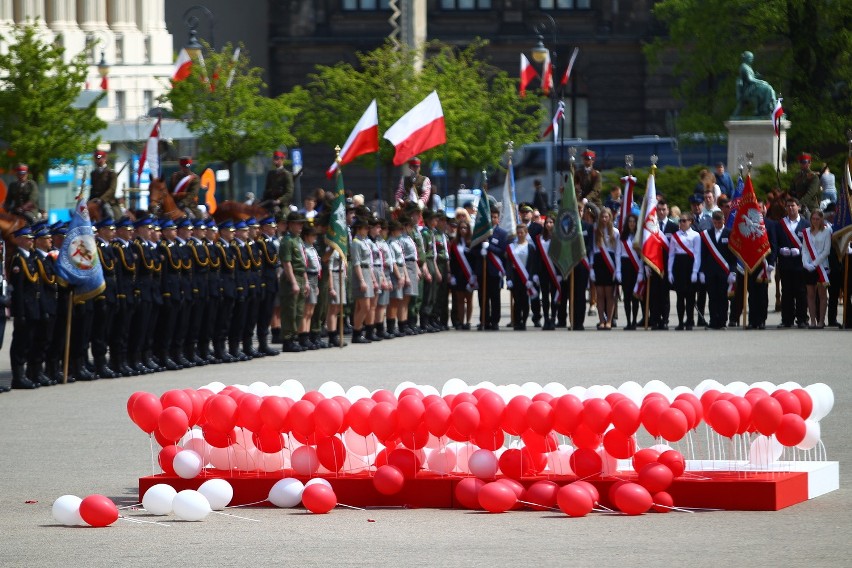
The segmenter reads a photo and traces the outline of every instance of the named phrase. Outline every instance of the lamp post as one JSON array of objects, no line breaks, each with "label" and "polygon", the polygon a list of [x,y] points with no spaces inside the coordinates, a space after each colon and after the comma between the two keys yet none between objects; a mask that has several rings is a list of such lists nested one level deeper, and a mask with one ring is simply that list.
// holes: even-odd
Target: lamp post
[{"label": "lamp post", "polygon": [[199,19],[192,13],[200,11],[207,17],[209,23],[210,35],[209,37],[211,49],[215,49],[214,29],[215,23],[215,17],[211,10],[205,6],[201,5],[194,5],[187,9],[183,15],[183,20],[189,31],[189,38],[185,48],[190,57],[195,61],[200,54],[202,49],[202,45],[199,41],[197,35],[197,30]]},{"label": "lamp post", "polygon": [[[546,73],[550,72],[550,79],[551,117],[556,116],[559,96],[555,79],[552,70],[556,68],[557,56],[556,50],[549,50],[544,43],[545,32],[550,34],[552,45],[556,46],[557,26],[553,17],[548,14],[542,14],[545,19],[534,26],[538,41],[531,54],[534,61],[539,64],[546,65],[549,57],[551,69],[542,69],[542,78],[544,79]],[[561,165],[562,160],[557,160],[558,146],[557,133],[553,131],[553,147],[552,158],[550,162],[552,168],[551,173],[551,203],[556,206],[558,191],[556,177],[556,164]],[[559,119],[559,129],[564,140],[564,116]],[[544,89],[548,85],[542,85]]]},{"label": "lamp post", "polygon": [[105,51],[101,49],[101,54],[100,59],[97,65],[98,72],[101,79],[101,89],[105,91],[108,90],[108,78],[110,66],[106,61],[105,56]]}]

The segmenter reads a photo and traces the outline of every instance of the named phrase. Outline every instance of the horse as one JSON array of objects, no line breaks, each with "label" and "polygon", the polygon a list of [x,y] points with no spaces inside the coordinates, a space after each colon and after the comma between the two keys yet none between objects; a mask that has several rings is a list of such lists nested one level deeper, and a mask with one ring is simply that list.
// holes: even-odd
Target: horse
[{"label": "horse", "polygon": [[8,274],[8,270],[10,267],[12,257],[17,249],[14,232],[28,224],[26,217],[8,213],[0,206],[0,233],[4,242],[5,252],[5,261],[4,274]]},{"label": "horse", "polygon": [[252,217],[259,220],[270,215],[270,212],[265,208],[259,205],[249,205],[235,201],[229,200],[225,200],[218,205],[213,215],[214,220],[218,223],[225,220],[242,221]]},{"label": "horse", "polygon": [[188,212],[183,210],[178,207],[172,195],[167,189],[165,181],[160,178],[156,178],[151,181],[149,188],[149,212],[158,217],[167,217],[173,221],[175,221],[187,216],[192,216]]}]

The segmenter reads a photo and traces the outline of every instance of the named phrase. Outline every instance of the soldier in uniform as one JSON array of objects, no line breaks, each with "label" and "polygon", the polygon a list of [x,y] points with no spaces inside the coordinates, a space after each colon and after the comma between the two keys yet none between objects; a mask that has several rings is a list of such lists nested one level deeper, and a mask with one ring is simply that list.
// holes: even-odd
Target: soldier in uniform
[{"label": "soldier in uniform", "polygon": [[261,199],[260,205],[276,218],[286,217],[294,194],[294,175],[284,167],[284,161],[286,157],[286,153],[277,149],[272,155],[273,169],[267,173],[264,192]]},{"label": "soldier in uniform", "polygon": [[116,223],[115,237],[111,242],[115,260],[117,291],[116,298],[116,307],[112,331],[110,335],[110,368],[124,376],[138,376],[143,370],[132,367],[128,364],[128,343],[132,320],[141,292],[138,288],[136,281],[138,261],[135,248],[132,244],[134,227],[132,221],[127,217],[122,217]]},{"label": "soldier in uniform", "polygon": [[409,172],[401,177],[398,187],[395,193],[396,202],[401,205],[406,202],[415,203],[419,209],[424,209],[429,200],[431,193],[431,180],[427,177],[420,174],[421,160],[416,157],[408,160]]},{"label": "soldier in uniform", "polygon": [[[40,317],[36,324],[37,328],[36,342],[31,349],[27,369],[30,380],[45,386],[57,384],[58,360],[55,353],[50,352],[50,349],[59,307],[57,302],[58,296],[58,281],[54,272],[54,259],[51,255],[52,241],[50,230],[46,225],[42,225],[34,232],[35,242],[34,257],[41,283],[41,291],[39,296],[40,312]],[[67,303],[65,307],[67,314]]]},{"label": "soldier in uniform", "polygon": [[249,361],[251,356],[240,349],[240,345],[243,338],[245,322],[247,315],[250,280],[249,276],[252,267],[251,260],[247,249],[248,227],[244,220],[234,224],[235,234],[231,244],[235,252],[235,261],[234,274],[236,291],[233,311],[228,336],[229,353],[238,361]]},{"label": "soldier in uniform", "polygon": [[245,247],[250,265],[248,273],[248,293],[246,303],[246,315],[243,336],[243,352],[250,357],[256,358],[265,356],[265,352],[254,348],[252,341],[257,323],[263,284],[261,273],[263,261],[257,239],[260,227],[260,223],[253,217],[245,221],[249,230]]},{"label": "soldier in uniform", "polygon": [[214,220],[211,218],[206,221],[206,231],[199,231],[198,236],[201,240],[208,259],[207,282],[207,298],[199,335],[197,349],[199,357],[206,360],[208,364],[218,364],[223,362],[211,351],[211,343],[214,339],[218,313],[222,298],[222,279],[220,273],[222,262],[216,245],[218,237],[218,228]]},{"label": "soldier in uniform", "polygon": [[361,217],[356,217],[352,227],[354,233],[350,251],[353,283],[352,288],[355,299],[355,308],[353,316],[353,322],[352,343],[371,343],[371,339],[365,334],[365,326],[372,325],[372,316],[369,309],[371,300],[374,296],[377,285],[372,268],[372,255],[368,242],[369,225],[367,220]]},{"label": "soldier in uniform", "polygon": [[[184,356],[198,367],[208,364],[206,349],[202,350],[200,346],[206,314],[209,304],[209,286],[210,258],[209,250],[203,240],[206,235],[207,225],[203,219],[196,219],[192,224],[192,234],[187,238],[185,247],[188,252],[192,264],[191,281],[191,299],[189,309],[189,326],[184,342]],[[204,355],[200,352],[204,350]]]},{"label": "soldier in uniform", "polygon": [[321,213],[314,218],[314,225],[319,236],[314,246],[320,260],[320,270],[318,282],[318,298],[311,321],[309,338],[312,343],[322,348],[327,348],[331,346],[322,336],[323,326],[327,319],[329,308],[330,268],[330,257],[333,250],[325,241],[324,236],[328,230],[329,218],[329,213]]},{"label": "soldier in uniform", "polygon": [[170,353],[173,361],[183,368],[194,367],[195,363],[186,357],[184,352],[186,339],[189,333],[190,320],[192,309],[196,299],[193,294],[193,265],[191,253],[187,243],[192,231],[192,221],[188,218],[184,218],[175,223],[177,228],[173,253],[175,257],[180,259],[180,285],[181,291],[175,330],[170,347]]},{"label": "soldier in uniform", "polygon": [[158,361],[159,365],[169,370],[178,370],[182,368],[180,364],[172,359],[170,352],[181,305],[183,292],[182,281],[183,260],[177,239],[177,229],[171,220],[167,220],[160,223],[162,238],[157,245],[162,268],[160,293],[163,301],[158,318],[156,340]]},{"label": "soldier in uniform", "polygon": [[820,178],[819,174],[810,169],[811,159],[811,155],[806,153],[801,153],[798,158],[800,169],[792,181],[789,193],[798,200],[806,216],[811,212],[819,208],[821,196]]},{"label": "soldier in uniform", "polygon": [[27,164],[20,164],[15,168],[16,180],[9,184],[6,198],[3,207],[7,212],[25,217],[29,224],[33,224],[39,219],[39,209],[38,205],[39,197],[39,190],[35,181],[27,178],[29,170]]},{"label": "soldier in uniform", "polygon": [[193,218],[202,218],[202,214],[198,208],[199,193],[201,188],[199,176],[191,170],[193,163],[192,157],[184,156],[179,159],[180,169],[172,174],[169,184],[169,189],[173,197],[178,208],[189,212]]},{"label": "soldier in uniform", "polygon": [[137,260],[136,269],[137,308],[134,313],[130,326],[133,332],[129,338],[128,355],[128,365],[141,372],[166,370],[153,361],[149,349],[154,327],[162,300],[160,292],[160,279],[161,263],[155,244],[151,240],[154,222],[153,218],[144,218],[135,222],[136,236],[131,244]]},{"label": "soldier in uniform", "polygon": [[601,197],[602,179],[600,172],[594,168],[594,163],[596,156],[595,152],[588,149],[582,153],[583,163],[583,167],[576,170],[574,174],[574,180],[578,198],[578,203],[585,199],[595,204],[598,208],[602,207]]},{"label": "soldier in uniform", "polygon": [[11,261],[9,281],[12,288],[11,309],[14,325],[10,353],[12,372],[12,389],[31,389],[38,388],[40,384],[29,379],[26,370],[26,365],[36,344],[41,310],[39,299],[42,285],[37,269],[32,232],[28,226],[15,231],[15,243],[19,247]]},{"label": "soldier in uniform", "polygon": [[300,236],[305,220],[303,216],[296,212],[290,212],[287,217],[287,232],[282,238],[280,250],[280,259],[283,271],[280,282],[280,295],[283,347],[284,352],[300,352],[304,349],[297,342],[298,326],[304,315],[304,302],[308,292],[307,282],[305,276],[306,267],[305,254]]},{"label": "soldier in uniform", "polygon": [[277,271],[279,266],[278,241],[276,234],[277,223],[274,217],[268,217],[260,222],[260,233],[256,241],[258,249],[259,259],[261,263],[260,270],[260,291],[256,330],[258,341],[258,350],[266,356],[276,356],[281,352],[271,347],[269,343],[270,325],[279,288]]},{"label": "soldier in uniform", "polygon": [[[54,278],[56,286],[56,300],[57,310],[52,335],[46,339],[45,372],[50,378],[58,383],[63,381],[63,366],[65,354],[65,343],[68,313],[68,308],[71,291],[67,284],[60,278]],[[42,260],[44,264],[46,276],[42,281],[51,279],[47,274],[47,268],[53,269],[58,255],[58,250],[62,245],[67,229],[61,221],[49,227],[51,238],[51,247]],[[70,372],[66,382],[74,383],[76,378]]]},{"label": "soldier in uniform", "polygon": [[118,289],[117,260],[111,242],[115,235],[115,221],[111,218],[106,218],[96,224],[96,242],[100,261],[103,271],[105,283],[105,289],[100,295],[94,298],[91,334],[91,348],[95,369],[100,378],[115,378],[119,376],[119,372],[107,365],[107,357],[109,341],[112,333],[118,299]]},{"label": "soldier in uniform", "polygon": [[449,297],[450,293],[449,280],[450,273],[449,268],[450,259],[449,254],[449,248],[448,223],[446,215],[442,210],[435,214],[438,220],[435,235],[436,259],[437,272],[440,276],[433,313],[433,325],[443,330],[449,330]]},{"label": "soldier in uniform", "polygon": [[220,296],[213,336],[214,357],[225,363],[234,362],[238,360],[231,355],[225,345],[228,338],[228,334],[237,294],[235,273],[237,261],[236,256],[236,245],[234,241],[235,225],[229,220],[220,224],[219,239],[215,243],[219,265]]},{"label": "soldier in uniform", "polygon": [[91,189],[90,190],[89,201],[100,204],[103,217],[117,217],[121,216],[121,210],[115,196],[117,181],[117,177],[116,172],[107,165],[107,152],[98,149],[94,153],[95,168],[91,171],[90,178]]},{"label": "soldier in uniform", "polygon": [[424,257],[424,271],[429,273],[429,278],[424,282],[420,314],[420,329],[429,332],[440,331],[440,327],[435,326],[432,320],[435,309],[438,287],[440,283],[441,276],[436,263],[437,250],[435,242],[436,236],[437,218],[433,212],[427,210],[423,211],[424,224],[421,233],[423,239]]}]

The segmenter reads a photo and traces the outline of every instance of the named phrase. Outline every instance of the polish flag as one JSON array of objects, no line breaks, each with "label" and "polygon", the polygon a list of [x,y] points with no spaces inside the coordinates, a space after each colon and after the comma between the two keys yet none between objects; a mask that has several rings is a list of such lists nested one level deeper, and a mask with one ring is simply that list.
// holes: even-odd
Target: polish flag
[{"label": "polish flag", "polygon": [[538,74],[535,69],[530,63],[525,54],[521,53],[520,78],[520,96],[525,97],[527,88],[533,79],[537,78]]},{"label": "polish flag", "polygon": [[404,115],[386,131],[384,138],[389,140],[395,147],[396,151],[393,162],[397,167],[419,153],[430,149],[446,142],[446,134],[443,111],[437,92],[434,91]]},{"label": "polish flag", "polygon": [[665,237],[661,231],[657,216],[657,197],[655,183],[655,177],[653,173],[648,178],[646,194],[643,203],[641,216],[643,224],[639,227],[641,238],[636,239],[636,245],[641,247],[640,250],[643,261],[658,274],[662,275],[665,268],[664,263]]},{"label": "polish flag", "polygon": [[553,87],[553,67],[551,62],[550,53],[548,52],[543,64],[542,75],[542,89],[545,95],[549,95]]},{"label": "polish flag", "polygon": [[772,114],[774,129],[776,137],[780,137],[780,125],[784,112],[784,110],[781,104],[782,100],[783,99],[779,98],[776,103],[775,107]]},{"label": "polish flag", "polygon": [[[352,161],[357,157],[368,153],[377,152],[379,148],[377,104],[374,98],[351,132],[340,153],[339,160],[339,165],[344,165]],[[331,179],[338,168],[338,163],[336,160],[328,169],[326,173],[327,178]]]},{"label": "polish flag", "polygon": [[559,85],[565,87],[568,83],[575,61],[579,52],[579,48],[575,47],[573,51],[564,75],[563,76]]},{"label": "polish flag", "polygon": [[160,136],[161,118],[158,118],[142,151],[139,161],[138,173],[137,180],[141,178],[146,162],[148,162],[151,179],[159,177],[159,156],[158,145]]},{"label": "polish flag", "polygon": [[192,60],[185,48],[181,49],[175,62],[174,67],[173,74],[171,79],[174,84],[187,78],[191,72]]},{"label": "polish flag", "polygon": [[565,110],[565,105],[563,101],[560,101],[551,122],[541,136],[541,138],[546,138],[552,132],[554,136],[554,140],[558,139],[559,131],[559,121],[564,118]]}]

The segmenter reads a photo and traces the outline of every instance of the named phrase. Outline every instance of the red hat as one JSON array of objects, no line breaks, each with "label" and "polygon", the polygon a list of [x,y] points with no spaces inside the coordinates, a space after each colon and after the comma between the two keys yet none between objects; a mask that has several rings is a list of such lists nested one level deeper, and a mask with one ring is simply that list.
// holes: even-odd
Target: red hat
[{"label": "red hat", "polygon": [[94,158],[97,159],[102,157],[106,157],[107,153],[105,151],[99,150],[95,150],[93,156],[94,154]]},{"label": "red hat", "polygon": [[413,166],[417,166],[421,165],[421,161],[419,158],[415,157],[413,158],[411,158],[408,162],[408,164]]},{"label": "red hat", "polygon": [[595,159],[596,157],[596,153],[591,150],[587,150],[583,152],[582,156],[584,159],[586,158]]},{"label": "red hat", "polygon": [[810,154],[806,153],[801,153],[798,157],[798,161],[803,162],[801,161],[806,161],[810,162],[812,158]]},{"label": "red hat", "polygon": [[28,171],[28,166],[25,164],[19,164],[14,170],[18,173],[27,173]]},{"label": "red hat", "polygon": [[286,153],[282,151],[278,150],[277,150],[273,152],[273,158],[284,158],[286,157]]},{"label": "red hat", "polygon": [[187,156],[186,156],[179,158],[179,163],[181,167],[191,166],[193,162],[191,157]]}]

